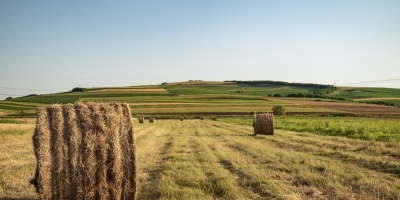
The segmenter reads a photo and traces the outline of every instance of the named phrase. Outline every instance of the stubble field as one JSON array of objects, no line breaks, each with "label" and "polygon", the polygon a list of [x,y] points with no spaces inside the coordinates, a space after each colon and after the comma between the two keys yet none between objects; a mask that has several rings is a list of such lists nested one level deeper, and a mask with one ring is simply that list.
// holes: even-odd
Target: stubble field
[{"label": "stubble field", "polygon": [[[138,199],[400,199],[400,144],[396,142],[379,142],[318,135],[305,132],[301,133],[276,129],[275,136],[252,136],[253,131],[251,126],[226,123],[208,120],[158,120],[152,124],[148,123],[140,124],[135,121],[139,186]],[[33,177],[35,165],[32,143],[33,127],[24,130],[24,134],[2,134],[0,142],[0,199],[37,199],[33,186],[29,186],[29,180]]]}]

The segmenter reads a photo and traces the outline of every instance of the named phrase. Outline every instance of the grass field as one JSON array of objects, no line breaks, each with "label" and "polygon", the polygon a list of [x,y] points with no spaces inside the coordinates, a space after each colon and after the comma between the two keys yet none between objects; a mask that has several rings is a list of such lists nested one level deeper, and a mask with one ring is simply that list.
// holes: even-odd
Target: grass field
[{"label": "grass field", "polygon": [[[400,199],[400,144],[396,142],[380,142],[319,135],[305,132],[296,132],[277,129],[274,136],[253,136],[252,126],[205,120],[158,120],[153,124],[140,124],[135,121],[139,185],[138,199]],[[0,199],[32,199],[37,198],[29,181],[34,176],[35,162],[32,146],[33,123],[20,134],[7,133],[0,136]],[[8,124],[0,124],[0,131],[8,129]]]},{"label": "grass field", "polygon": [[[310,132],[321,135],[339,136],[343,137],[367,140],[386,141],[393,141],[400,142],[400,121],[397,119],[382,119],[374,118],[352,117],[330,117],[308,116],[275,116],[275,128],[300,132]],[[218,121],[250,126],[252,126],[253,121],[252,117],[217,117],[216,120]]]}]

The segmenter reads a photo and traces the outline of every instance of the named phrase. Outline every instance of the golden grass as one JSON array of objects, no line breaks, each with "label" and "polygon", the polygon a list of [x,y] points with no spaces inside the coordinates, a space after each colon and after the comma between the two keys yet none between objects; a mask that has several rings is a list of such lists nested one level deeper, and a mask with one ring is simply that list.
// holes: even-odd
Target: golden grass
[{"label": "golden grass", "polygon": [[[276,130],[274,136],[253,136],[253,127],[244,126],[207,120],[159,120],[154,124],[135,124],[136,136],[139,188],[138,186],[138,199],[400,199],[400,143],[367,141],[337,137],[323,136],[313,134]],[[35,162],[31,140],[32,133],[19,136],[4,136],[0,142],[0,198],[37,198],[33,188],[27,182],[33,177]]]},{"label": "golden grass", "polygon": [[0,124],[0,131],[20,131],[20,130],[24,131],[33,129],[36,126],[33,124]]},{"label": "golden grass", "polygon": [[27,133],[20,135],[8,135],[1,137],[0,142],[0,199],[20,199],[24,198],[33,199],[37,199],[38,195],[36,194],[34,186],[29,184],[29,182],[34,176],[35,169],[36,165],[36,161],[34,155],[32,141],[31,139],[34,128],[33,126],[29,129],[23,130]]}]

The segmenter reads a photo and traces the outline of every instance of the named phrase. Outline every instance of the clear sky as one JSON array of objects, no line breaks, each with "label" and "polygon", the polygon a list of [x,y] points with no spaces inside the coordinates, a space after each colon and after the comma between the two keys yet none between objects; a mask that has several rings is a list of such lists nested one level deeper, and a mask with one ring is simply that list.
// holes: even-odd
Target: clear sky
[{"label": "clear sky", "polygon": [[355,83],[351,86],[385,87],[400,88],[400,0],[263,0],[220,0],[98,1],[28,1],[0,0],[0,99],[15,95],[40,94],[67,91],[75,87],[119,86],[140,85],[192,80],[270,80],[295,82],[345,85]]}]

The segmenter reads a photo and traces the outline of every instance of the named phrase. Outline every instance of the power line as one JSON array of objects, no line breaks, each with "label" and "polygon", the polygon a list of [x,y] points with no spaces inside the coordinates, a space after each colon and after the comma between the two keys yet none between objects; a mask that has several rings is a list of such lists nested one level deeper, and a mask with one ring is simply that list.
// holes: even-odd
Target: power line
[{"label": "power line", "polygon": [[395,81],[399,81],[400,79],[400,78],[395,78],[397,79],[390,79],[382,80],[372,81],[362,82],[354,83],[340,84],[341,85],[349,85],[364,84],[375,83],[386,82]]},{"label": "power line", "polygon": [[22,90],[37,91],[49,91],[58,92],[55,90],[48,90],[34,89],[20,88],[14,88],[0,87],[0,89],[9,89],[18,90]]},{"label": "power line", "polygon": [[22,96],[24,95],[20,95],[8,94],[0,94],[0,95],[9,96]]}]

